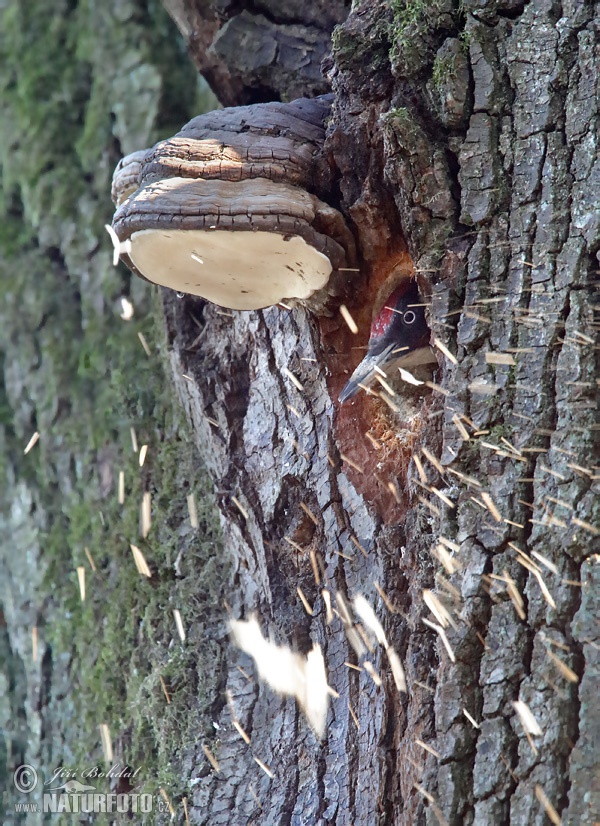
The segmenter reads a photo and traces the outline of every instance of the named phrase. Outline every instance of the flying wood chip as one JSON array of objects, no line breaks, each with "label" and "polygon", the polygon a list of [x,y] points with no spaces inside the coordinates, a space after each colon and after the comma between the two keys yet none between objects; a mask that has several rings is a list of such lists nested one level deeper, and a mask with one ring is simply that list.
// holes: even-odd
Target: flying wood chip
[{"label": "flying wood chip", "polygon": [[252,617],[247,621],[231,620],[230,627],[235,644],[254,659],[259,676],[275,691],[281,694],[295,696],[303,710],[311,727],[319,739],[324,733],[328,708],[329,696],[332,692],[328,685],[323,656],[320,647],[316,643],[306,656],[293,652],[288,646],[279,646],[264,638],[256,617]]}]

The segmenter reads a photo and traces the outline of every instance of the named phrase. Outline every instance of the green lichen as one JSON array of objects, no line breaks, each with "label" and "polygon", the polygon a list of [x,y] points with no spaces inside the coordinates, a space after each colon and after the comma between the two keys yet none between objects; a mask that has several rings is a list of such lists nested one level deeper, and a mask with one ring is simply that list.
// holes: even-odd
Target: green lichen
[{"label": "green lichen", "polygon": [[431,70],[431,66],[435,54],[448,34],[456,29],[459,12],[455,3],[450,0],[434,0],[428,3],[423,0],[390,0],[392,15],[392,22],[390,28],[390,39],[391,45],[390,58],[394,72],[399,75],[407,77],[418,77]]},{"label": "green lichen", "polygon": [[432,80],[436,89],[439,90],[450,80],[455,78],[456,74],[456,59],[452,54],[442,58],[438,53],[434,61],[432,73]]},{"label": "green lichen", "polygon": [[464,53],[468,54],[471,42],[472,37],[472,33],[469,29],[464,29],[459,33],[459,38]]},{"label": "green lichen", "polygon": [[392,7],[394,15],[394,19],[393,23],[397,41],[406,37],[411,28],[416,26],[429,5],[423,0],[392,0]]}]

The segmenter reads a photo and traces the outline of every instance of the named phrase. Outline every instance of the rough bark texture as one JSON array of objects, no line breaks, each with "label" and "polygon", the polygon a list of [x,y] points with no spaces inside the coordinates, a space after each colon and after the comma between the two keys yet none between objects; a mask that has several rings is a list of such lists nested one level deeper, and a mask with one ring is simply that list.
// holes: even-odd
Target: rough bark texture
[{"label": "rough bark texture", "polygon": [[314,96],[329,90],[320,70],[321,61],[330,52],[330,36],[332,28],[346,17],[349,4],[343,0],[310,0],[300,6],[292,0],[268,0],[227,5],[214,0],[165,0],[164,5],[178,26],[198,68],[207,79],[223,105],[239,105],[277,99],[288,100],[305,96]]},{"label": "rough bark texture", "polygon": [[[594,299],[598,251],[596,106],[597,26],[591,6],[463,7],[464,20],[450,2],[427,8],[399,5],[394,16],[383,5],[363,2],[335,32],[331,74],[336,101],[329,141],[341,174],[342,208],[354,222],[367,273],[373,276],[398,253],[397,227],[400,222],[424,287],[431,296],[431,327],[459,361],[444,359],[437,380],[444,390],[422,405],[414,445],[405,436],[406,425],[367,401],[341,413],[333,402],[341,379],[345,339],[342,332],[321,329],[301,312],[269,311],[226,319],[207,307],[196,353],[184,350],[193,335],[184,306],[165,299],[175,375],[193,375],[195,383],[179,379],[179,390],[221,492],[225,544],[234,559],[236,590],[229,603],[235,615],[256,611],[277,639],[316,640],[324,647],[332,687],[337,691],[324,744],[317,743],[291,703],[276,699],[264,686],[250,685],[236,667],[248,661],[231,655],[227,681],[241,722],[253,739],[247,748],[227,725],[231,712],[224,708],[218,752],[222,775],[204,778],[194,791],[194,814],[199,822],[226,822],[234,809],[239,822],[434,823],[545,823],[548,816],[535,794],[538,784],[566,823],[592,823],[600,810],[592,743],[597,736],[598,704],[592,687],[599,657],[593,623],[597,538],[596,405]],[[311,547],[324,558],[327,586],[344,594],[365,593],[381,607],[372,585],[379,582],[400,613],[385,614],[385,627],[407,666],[408,695],[398,698],[388,677],[379,691],[367,675],[343,664],[353,658],[338,618],[328,628],[308,558]],[[342,461],[338,447],[351,436],[350,460],[362,449],[358,439],[384,417],[397,442],[386,445],[386,468],[403,493],[401,506],[368,507],[372,482]],[[438,586],[458,618],[448,635],[455,662],[421,619],[428,614],[420,593],[435,582],[437,563],[429,553],[440,535],[458,544],[458,571]],[[441,459],[443,477],[425,461],[429,481],[443,490],[452,506],[428,494],[433,509],[411,497],[413,471],[403,472],[407,444],[416,451],[423,444]],[[517,699],[529,704],[544,733],[529,743],[514,709]],[[518,550],[541,554],[557,571],[538,563],[541,580],[520,563]],[[523,600],[523,620],[509,597],[508,576]],[[275,782],[254,769],[253,754],[271,766]],[[300,585],[315,610],[309,620],[295,592]],[[486,363],[487,352],[509,354],[504,364]],[[566,679],[552,653],[573,670],[577,681]],[[287,368],[302,381],[301,393],[284,376]],[[319,517],[315,527],[299,506],[303,502]],[[250,781],[263,809],[245,790]],[[369,286],[354,301],[369,303]],[[247,519],[231,500],[241,501]]]},{"label": "rough bark texture", "polygon": [[[5,680],[16,689],[14,711],[38,729],[26,749],[15,733],[9,748],[49,764],[72,757],[74,730],[84,734],[105,719],[118,731],[117,756],[131,762],[137,758],[127,730],[136,709],[152,700],[149,725],[158,738],[160,715],[180,717],[160,755],[163,765],[173,759],[180,781],[168,787],[182,823],[185,795],[191,823],[259,824],[547,824],[540,789],[567,825],[598,821],[599,663],[597,401],[597,282],[599,239],[598,82],[598,21],[593,4],[513,3],[396,3],[361,2],[333,33],[332,57],[325,62],[336,99],[327,142],[339,171],[338,205],[356,232],[363,270],[346,300],[362,331],[353,338],[340,321],[318,319],[299,309],[225,314],[199,301],[162,294],[171,371],[200,453],[216,488],[223,538],[220,576],[194,580],[208,565],[185,536],[182,512],[170,518],[176,549],[160,555],[153,535],[158,582],[181,590],[163,591],[155,614],[112,644],[121,657],[152,641],[144,693],[127,693],[100,718],[71,713],[66,724],[56,710],[68,691],[69,636],[65,630],[37,665],[30,662],[29,627],[41,619],[31,609],[39,552],[5,564],[15,586],[2,592],[10,654]],[[399,402],[400,414],[365,396],[340,409],[334,399],[362,352],[372,306],[386,282],[415,265],[423,293],[431,298],[430,324],[436,337],[456,356],[457,365],[441,353],[435,391]],[[257,6],[228,17],[205,4],[167,4],[221,101],[230,104],[323,91],[327,85],[298,69],[292,81],[284,50],[274,50],[243,80],[250,49],[224,46],[237,25],[251,38],[290,27],[304,45],[315,35],[318,6],[307,5],[298,16]],[[224,599],[236,618],[255,612],[274,639],[307,651],[314,640],[323,647],[330,684],[341,696],[332,700],[325,740],[319,744],[293,701],[279,698],[256,679],[251,660],[228,646]],[[16,329],[3,349],[21,370],[5,370],[8,408],[18,427],[8,433],[10,479],[19,481],[5,537],[36,524],[41,537],[48,529],[31,499],[40,478],[18,472],[17,448],[42,412],[48,432],[61,419],[35,384],[25,393],[26,348]],[[362,592],[374,606],[406,669],[408,692],[398,695],[381,648],[370,659],[384,681],[380,688],[357,663],[338,616],[328,626],[324,601],[313,577],[310,550],[323,559],[323,586],[351,597]],[[179,649],[166,628],[154,639],[159,613],[180,604],[185,594],[193,633]],[[433,588],[454,617],[446,632],[452,656],[423,618],[437,622],[423,602],[423,588]],[[513,705],[519,699],[529,706],[543,732],[528,741]],[[83,481],[62,462],[50,480],[64,495]],[[440,564],[439,536],[458,546],[453,563]],[[247,746],[233,727],[226,690],[251,743]],[[163,706],[158,677],[166,673],[174,704]],[[35,304],[27,323],[34,340],[44,309]],[[299,586],[314,609],[308,617],[296,592]],[[426,483],[410,461],[413,452],[422,459]],[[202,746],[214,753],[221,771],[212,771]],[[381,586],[396,612],[387,611],[374,585]],[[189,731],[179,721],[201,708]],[[80,561],[84,532],[68,539],[78,550]],[[51,617],[52,599],[45,600],[40,617]],[[185,667],[172,673],[174,652]],[[270,766],[271,780],[253,758]],[[152,604],[151,587],[140,596]]]}]

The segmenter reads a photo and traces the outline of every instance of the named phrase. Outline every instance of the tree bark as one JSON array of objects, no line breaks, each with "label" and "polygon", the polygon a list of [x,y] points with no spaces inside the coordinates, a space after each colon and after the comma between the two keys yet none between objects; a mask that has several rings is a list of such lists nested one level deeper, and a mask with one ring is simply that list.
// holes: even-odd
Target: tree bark
[{"label": "tree bark", "polygon": [[304,96],[313,97],[328,90],[328,84],[321,74],[320,64],[330,49],[330,34],[333,26],[345,18],[348,8],[347,0],[311,0],[300,7],[292,1],[261,0],[256,3],[238,3],[230,6],[209,0],[164,0],[163,4],[177,25],[200,72],[205,76],[225,107],[272,100],[289,100]]},{"label": "tree bark", "polygon": [[[323,4],[164,2],[221,102],[230,105],[335,92],[326,146],[337,175],[331,202],[343,212],[357,239],[362,271],[348,277],[347,303],[361,330],[354,337],[337,314],[321,318],[302,309],[228,313],[189,297],[160,292],[173,382],[193,430],[195,450],[186,444],[156,374],[140,354],[139,331],[157,352],[145,284],[111,268],[108,245],[97,242],[108,215],[109,170],[121,154],[145,147],[188,119],[192,83],[157,14],[150,34],[146,3],[77,6],[65,1],[55,8],[14,3],[2,8],[0,154],[0,278],[1,443],[0,554],[0,780],[22,762],[45,768],[102,763],[97,724],[111,724],[116,761],[138,767],[156,795],[155,822],[163,787],[180,820],[203,824],[512,824],[594,824],[600,817],[597,747],[599,727],[597,380],[598,163],[598,12],[592,3],[402,3]],[[363,352],[373,307],[393,276],[414,273],[428,302],[431,331],[456,360],[441,351],[433,388],[399,389],[394,409],[364,394],[343,407],[335,399]],[[332,697],[324,740],[318,741],[298,707],[259,681],[251,659],[230,645],[228,620],[255,614],[271,639],[306,653],[316,641],[323,650]],[[348,642],[337,594],[349,601],[362,593],[374,607],[406,671],[407,693],[397,692],[385,652],[375,645],[368,659],[383,682],[378,687]],[[204,464],[211,477],[224,540],[214,542],[208,516],[195,535],[187,524],[186,493],[201,482]],[[138,500],[144,490],[152,492],[153,528],[147,540],[136,539]],[[133,299],[138,325],[117,333],[114,305],[123,294]],[[128,543],[139,542],[153,569],[149,581],[136,575]],[[129,448],[130,425],[151,445],[143,470]],[[424,590],[432,590],[451,618],[443,637],[423,619],[443,626]],[[89,594],[82,605],[74,568],[87,565],[87,546],[99,569],[86,568]],[[525,702],[543,733],[526,735],[513,702]],[[126,467],[128,500],[117,508],[116,477]],[[188,635],[182,643],[173,624],[173,608],[181,609]],[[113,410],[106,388],[119,385],[126,403]],[[41,433],[38,452],[22,453],[33,430]],[[338,612],[329,624],[324,588]],[[232,713],[251,740],[247,746],[234,726]],[[298,587],[314,610],[305,612]],[[219,761],[215,773],[204,747]]]},{"label": "tree bark", "polygon": [[[597,597],[597,395],[594,302],[599,247],[597,130],[598,22],[591,4],[559,9],[554,3],[477,5],[388,6],[373,0],[360,4],[334,32],[329,71],[336,99],[328,143],[339,172],[340,207],[355,228],[363,263],[361,280],[349,281],[349,307],[360,321],[362,344],[375,291],[395,268],[413,266],[430,305],[430,328],[452,356],[440,355],[434,391],[411,403],[410,418],[366,397],[343,409],[335,401],[348,369],[359,359],[342,321],[317,319],[298,309],[226,315],[205,305],[200,339],[190,319],[199,304],[163,296],[176,385],[218,489],[225,546],[235,568],[228,603],[235,617],[256,612],[275,640],[307,650],[308,638],[323,647],[334,699],[323,744],[316,741],[295,705],[252,679],[250,659],[230,650],[226,682],[239,720],[252,739],[246,747],[231,726],[231,710],[224,704],[219,718],[218,773],[203,777],[193,791],[193,818],[198,822],[349,823],[543,824],[552,805],[565,823],[594,823],[600,810],[594,743],[599,735]],[[323,558],[325,588],[349,597],[362,592],[373,602],[406,667],[408,692],[398,696],[381,650],[372,656],[384,686],[345,663],[356,663],[338,616],[327,626],[325,606],[311,569],[310,550]],[[433,587],[452,615],[447,647],[423,619],[434,620],[421,596]],[[524,701],[538,721],[542,734],[527,737],[513,705]],[[435,550],[441,536],[457,548],[445,571]],[[412,454],[421,458],[427,479],[420,489]],[[273,73],[272,95],[285,95],[288,86]],[[374,589],[377,582],[396,610],[388,611]],[[309,618],[296,592],[299,586],[314,609]],[[254,756],[270,766],[274,780],[256,767]]]}]

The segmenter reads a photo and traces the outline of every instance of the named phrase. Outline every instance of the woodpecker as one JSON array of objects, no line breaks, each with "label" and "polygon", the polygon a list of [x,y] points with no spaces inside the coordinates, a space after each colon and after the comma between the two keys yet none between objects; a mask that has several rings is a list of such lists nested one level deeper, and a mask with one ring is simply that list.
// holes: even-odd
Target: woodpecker
[{"label": "woodpecker", "polygon": [[339,401],[343,403],[354,396],[362,388],[369,387],[375,380],[378,370],[390,376],[399,367],[409,367],[437,361],[429,345],[430,332],[425,319],[424,306],[415,281],[406,278],[391,294],[375,318],[371,326],[367,354],[355,370],[339,396]]}]

